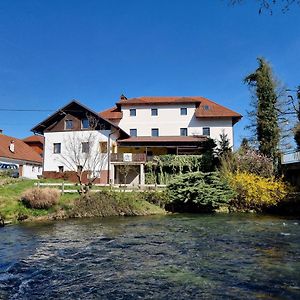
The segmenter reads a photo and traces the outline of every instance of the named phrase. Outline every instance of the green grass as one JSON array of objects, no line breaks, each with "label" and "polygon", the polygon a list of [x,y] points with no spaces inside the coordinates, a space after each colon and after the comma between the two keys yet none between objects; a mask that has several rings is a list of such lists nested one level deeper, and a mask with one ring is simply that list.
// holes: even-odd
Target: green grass
[{"label": "green grass", "polygon": [[[20,179],[14,179],[0,178],[0,215],[2,215],[6,221],[11,221],[16,222],[19,215],[25,215],[29,217],[34,217],[45,216],[56,211],[60,209],[68,209],[72,204],[75,199],[78,198],[78,194],[65,194],[61,196],[58,205],[48,210],[44,209],[31,209],[26,207],[21,203],[19,201],[23,192],[26,190],[34,187],[34,183],[39,181],[38,180]],[[41,180],[40,182],[58,182],[60,181],[54,180]]]},{"label": "green grass", "polygon": [[[7,221],[17,222],[20,217],[34,218],[39,217],[46,217],[50,215],[58,215],[61,213],[61,217],[76,216],[97,216],[120,215],[139,215],[162,214],[166,212],[158,206],[148,202],[149,195],[145,193],[135,192],[114,192],[102,187],[97,187],[96,189],[104,192],[97,196],[92,196],[92,198],[97,200],[87,205],[84,201],[77,200],[80,196],[76,193],[66,193],[60,196],[59,203],[50,209],[31,209],[24,206],[20,201],[22,193],[26,190],[34,187],[34,183],[38,182],[38,180],[15,179],[7,178],[0,178],[0,215]],[[39,182],[47,182],[51,183],[56,182],[61,182],[61,180],[46,180],[44,179]],[[110,195],[109,201],[105,201],[106,195]]]}]

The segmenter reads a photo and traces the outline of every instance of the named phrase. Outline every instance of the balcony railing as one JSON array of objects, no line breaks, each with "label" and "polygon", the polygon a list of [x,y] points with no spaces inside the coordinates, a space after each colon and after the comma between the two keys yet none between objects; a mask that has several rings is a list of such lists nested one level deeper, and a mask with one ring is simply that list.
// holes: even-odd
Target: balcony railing
[{"label": "balcony railing", "polygon": [[284,154],[282,156],[282,164],[299,163],[300,161],[300,151],[296,152],[295,152]]},{"label": "balcony railing", "polygon": [[146,154],[142,153],[116,153],[118,154],[113,153],[112,155],[111,153],[111,162],[146,162]]}]

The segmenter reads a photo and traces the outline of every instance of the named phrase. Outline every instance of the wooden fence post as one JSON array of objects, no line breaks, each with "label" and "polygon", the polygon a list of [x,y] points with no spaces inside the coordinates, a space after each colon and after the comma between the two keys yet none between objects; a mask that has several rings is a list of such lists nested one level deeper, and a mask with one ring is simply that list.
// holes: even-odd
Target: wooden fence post
[{"label": "wooden fence post", "polygon": [[62,182],[61,191],[62,194],[64,194],[64,182]]}]

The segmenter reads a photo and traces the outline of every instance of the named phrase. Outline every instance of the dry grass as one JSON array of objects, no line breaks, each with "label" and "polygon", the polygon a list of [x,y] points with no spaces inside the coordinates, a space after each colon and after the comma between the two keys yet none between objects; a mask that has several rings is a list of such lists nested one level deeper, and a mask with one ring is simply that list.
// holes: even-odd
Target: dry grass
[{"label": "dry grass", "polygon": [[51,188],[42,188],[44,189],[37,188],[33,188],[26,190],[22,195],[20,200],[27,208],[42,209],[47,209],[57,204],[59,200],[60,194],[59,190]]}]

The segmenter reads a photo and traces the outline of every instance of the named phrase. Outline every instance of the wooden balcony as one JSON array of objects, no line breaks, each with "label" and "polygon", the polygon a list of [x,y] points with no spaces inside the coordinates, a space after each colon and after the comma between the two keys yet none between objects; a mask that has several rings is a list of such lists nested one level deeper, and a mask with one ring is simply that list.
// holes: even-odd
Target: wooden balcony
[{"label": "wooden balcony", "polygon": [[119,163],[124,162],[128,163],[132,162],[137,163],[142,163],[146,162],[146,154],[144,153],[114,153],[112,154],[111,155],[111,162],[117,162]]}]

